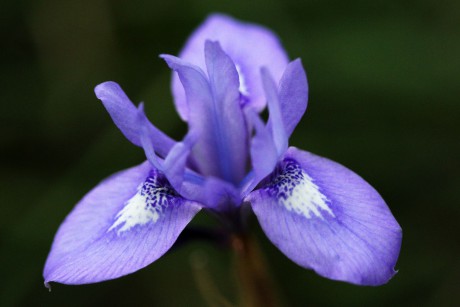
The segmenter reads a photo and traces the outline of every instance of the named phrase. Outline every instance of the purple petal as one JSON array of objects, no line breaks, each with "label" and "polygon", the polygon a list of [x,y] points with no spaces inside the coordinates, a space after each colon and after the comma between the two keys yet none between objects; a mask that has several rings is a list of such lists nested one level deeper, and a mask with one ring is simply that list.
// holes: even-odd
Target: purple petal
[{"label": "purple petal", "polygon": [[193,132],[189,132],[186,136],[182,142],[178,142],[171,150],[166,158],[164,162],[164,172],[168,180],[175,189],[181,194],[184,177],[186,170],[186,166],[187,160],[190,154],[193,144],[196,143],[196,137]]},{"label": "purple petal", "polygon": [[181,195],[187,198],[203,204],[208,209],[219,212],[227,212],[234,211],[236,207],[241,204],[241,199],[240,191],[233,185],[216,177],[210,176],[202,179],[204,180],[199,183],[188,181],[184,181],[182,188]]},{"label": "purple petal", "polygon": [[273,171],[278,161],[278,153],[270,130],[263,122],[257,113],[251,109],[246,109],[247,118],[253,128],[254,126],[255,133],[251,140],[250,148],[251,162],[253,172],[249,173],[248,177],[244,185],[242,194],[245,195],[255,187],[259,182]]},{"label": "purple petal", "polygon": [[281,79],[279,89],[279,99],[283,121],[287,137],[291,135],[294,129],[304,114],[307,107],[308,95],[308,85],[305,71],[302,66],[301,60],[297,59],[288,65]]},{"label": "purple petal", "polygon": [[44,273],[45,283],[56,282],[67,284],[87,284],[112,279],[134,272],[150,264],[169,250],[181,232],[200,209],[197,203],[187,201],[176,194],[162,174],[151,168],[147,161],[140,165],[116,174],[104,181],[86,195],[68,216],[59,229],[46,263]]},{"label": "purple petal", "polygon": [[148,132],[148,124],[149,122],[144,112],[143,105],[141,102],[138,109],[138,120],[140,127],[140,140],[147,158],[152,165],[163,173],[164,173],[170,183],[174,188],[174,189],[180,193],[184,175],[186,168],[186,163],[193,145],[196,141],[197,137],[192,131],[188,133],[184,140],[181,142],[177,142],[171,149],[164,160],[156,155],[152,137]]},{"label": "purple petal", "polygon": [[[224,15],[216,14],[210,16],[191,36],[180,53],[179,57],[186,61],[194,64],[206,71],[205,60],[203,49],[206,40],[218,41],[227,55],[229,55],[237,67],[239,74],[240,84],[239,89],[241,94],[249,100],[250,105],[258,111],[262,110],[266,102],[260,77],[260,68],[264,66],[268,68],[273,74],[276,81],[279,81],[288,62],[287,56],[278,39],[274,33],[267,29],[258,25],[248,23],[244,23]],[[189,116],[188,114],[189,110],[184,90],[180,84],[178,76],[174,73],[172,86],[176,107],[180,115],[184,120],[188,120]]]},{"label": "purple petal", "polygon": [[[138,127],[139,133],[139,137],[140,143],[144,150],[147,160],[156,168],[163,171],[163,167],[162,160],[156,155],[153,143],[153,138],[152,138],[148,128],[149,122],[145,114],[144,110],[143,103],[141,103],[138,108],[137,121],[139,128]],[[175,147],[178,144],[176,143]]]},{"label": "purple petal", "polygon": [[[141,146],[140,135],[138,120],[138,113],[136,108],[117,83],[109,81],[98,85],[95,89],[96,96],[101,100],[118,128],[120,129],[127,139],[137,146]],[[175,143],[175,141],[173,140],[149,122],[148,123],[148,132],[153,140],[155,149],[161,156],[166,156],[166,155]]]},{"label": "purple petal", "polygon": [[262,188],[251,193],[247,199],[252,205],[254,211],[262,227],[269,238],[280,250],[296,263],[306,268],[310,268],[325,277],[361,285],[379,285],[387,282],[395,273],[394,268],[399,254],[402,236],[401,229],[382,198],[367,182],[351,171],[337,163],[301,150],[291,147],[286,153],[277,170]]},{"label": "purple petal", "polygon": [[245,141],[247,137],[247,130],[242,111],[239,104],[238,83],[238,77],[236,69],[230,58],[223,52],[218,43],[209,42],[205,43],[206,62],[208,71],[209,82],[203,72],[198,67],[188,64],[180,59],[166,55],[162,56],[171,68],[177,71],[186,93],[188,102],[190,106],[189,119],[190,130],[197,130],[199,138],[193,149],[193,156],[200,173],[206,176],[214,176],[235,184],[239,183],[244,176],[246,169],[248,145]]},{"label": "purple petal", "polygon": [[269,72],[266,68],[262,68],[261,71],[262,80],[266,96],[268,102],[269,114],[269,119],[267,124],[272,134],[274,143],[276,147],[279,156],[281,156],[286,150],[288,146],[288,137],[285,130],[285,126],[283,122],[283,117],[281,113],[281,109],[279,100],[278,95],[277,87],[271,76]]}]

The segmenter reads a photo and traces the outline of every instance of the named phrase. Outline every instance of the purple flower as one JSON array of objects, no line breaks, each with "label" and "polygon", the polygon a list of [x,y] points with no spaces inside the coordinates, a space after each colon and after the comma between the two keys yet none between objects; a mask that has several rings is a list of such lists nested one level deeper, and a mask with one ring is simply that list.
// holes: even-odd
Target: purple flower
[{"label": "purple flower", "polygon": [[[379,285],[388,281],[395,273],[394,268],[400,249],[402,232],[383,199],[366,181],[340,164],[288,145],[288,139],[307,108],[308,85],[300,59],[290,62],[275,35],[263,27],[239,22],[227,16],[212,15],[195,31],[178,57],[167,55],[161,56],[174,71],[172,89],[177,110],[181,118],[188,123],[189,131],[181,142],[174,141],[151,124],[144,115],[142,103],[137,109],[115,82],[104,82],[94,90],[118,127],[130,141],[144,150],[148,161],[113,175],[98,185],[83,198],[65,220],[58,231],[44,269],[45,283],[85,284],[116,278],[137,271],[156,260],[169,250],[194,215],[202,209],[217,215],[233,232],[245,231],[243,211],[247,205],[252,208],[268,238],[288,257],[302,267],[312,269],[322,276],[361,285]],[[267,106],[269,111],[268,122],[264,123],[259,114]]]}]

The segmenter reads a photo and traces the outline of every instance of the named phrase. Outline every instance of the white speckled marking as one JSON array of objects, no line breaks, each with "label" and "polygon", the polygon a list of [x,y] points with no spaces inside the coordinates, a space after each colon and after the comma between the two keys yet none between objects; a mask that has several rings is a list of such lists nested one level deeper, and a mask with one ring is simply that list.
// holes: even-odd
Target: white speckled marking
[{"label": "white speckled marking", "polygon": [[312,178],[296,163],[290,161],[286,163],[283,171],[276,177],[271,188],[274,189],[276,198],[278,199],[278,203],[283,206],[288,210],[304,216],[308,219],[312,218],[314,216],[324,220],[323,212],[327,212],[331,217],[336,217],[328,205],[329,201],[325,195],[321,193],[319,187],[314,183]]},{"label": "white speckled marking", "polygon": [[168,205],[172,205],[173,199],[176,197],[174,192],[165,179],[159,178],[158,174],[154,174],[147,178],[145,182],[140,185],[136,194],[126,202],[122,210],[119,211],[115,217],[115,221],[107,232],[117,229],[117,235],[129,230],[137,225],[141,226],[151,222],[156,223],[163,211]]},{"label": "white speckled marking", "polygon": [[155,208],[149,208],[146,204],[146,196],[142,195],[138,192],[135,196],[128,200],[125,206],[117,215],[114,224],[110,227],[108,231],[110,231],[122,225],[117,231],[118,234],[128,230],[137,225],[144,225],[151,221],[155,223],[159,217],[159,211]]}]

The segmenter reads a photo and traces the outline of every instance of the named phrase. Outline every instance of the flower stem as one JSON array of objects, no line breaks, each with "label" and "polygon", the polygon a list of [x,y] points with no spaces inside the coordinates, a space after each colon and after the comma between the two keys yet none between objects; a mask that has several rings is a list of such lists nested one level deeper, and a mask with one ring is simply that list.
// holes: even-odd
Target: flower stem
[{"label": "flower stem", "polygon": [[271,307],[282,306],[278,296],[274,282],[267,269],[267,265],[259,246],[255,240],[250,236],[246,234],[233,235],[231,241],[231,245],[234,252],[234,259],[235,271],[237,275],[241,302],[243,306],[260,307],[258,306]]}]

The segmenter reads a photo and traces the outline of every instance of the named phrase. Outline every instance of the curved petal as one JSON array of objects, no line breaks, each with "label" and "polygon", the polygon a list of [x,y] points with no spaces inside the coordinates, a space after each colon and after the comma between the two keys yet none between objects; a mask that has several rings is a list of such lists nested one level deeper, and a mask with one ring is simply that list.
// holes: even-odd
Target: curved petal
[{"label": "curved petal", "polygon": [[67,284],[86,284],[112,279],[134,272],[150,264],[169,250],[181,232],[200,209],[197,203],[187,201],[176,194],[162,174],[152,168],[147,161],[140,165],[116,174],[101,183],[84,197],[62,224],[56,236],[44,270],[45,284],[56,282]]},{"label": "curved petal", "polygon": [[262,227],[269,238],[278,248],[292,260],[303,267],[312,269],[324,277],[362,285],[379,285],[388,281],[395,273],[394,269],[399,253],[402,236],[401,229],[383,200],[377,192],[360,177],[343,166],[327,159],[290,147],[274,173],[261,188],[249,194],[248,199]]},{"label": "curved petal", "polygon": [[[259,73],[261,67],[265,66],[271,71],[274,76],[276,81],[279,81],[288,62],[288,58],[277,37],[273,32],[261,26],[238,21],[228,16],[218,14],[214,14],[207,18],[205,22],[190,36],[179,56],[181,59],[194,64],[206,71],[204,52],[204,45],[206,40],[218,41],[224,50],[230,57],[236,65],[239,75],[240,85],[239,89],[241,94],[248,100],[248,103],[258,111],[262,110],[266,103],[261,82]],[[186,100],[185,93],[178,76],[173,74],[172,88],[176,106],[181,118],[187,121],[189,117],[189,108]]]},{"label": "curved petal", "polygon": [[[140,138],[140,129],[138,121],[138,113],[137,109],[117,83],[110,81],[99,84],[95,89],[96,96],[103,102],[104,106],[109,113],[117,127],[120,129],[127,139],[137,146],[142,146]],[[164,157],[175,143],[176,142],[148,121],[148,132],[154,143],[155,150],[162,156]]]}]

